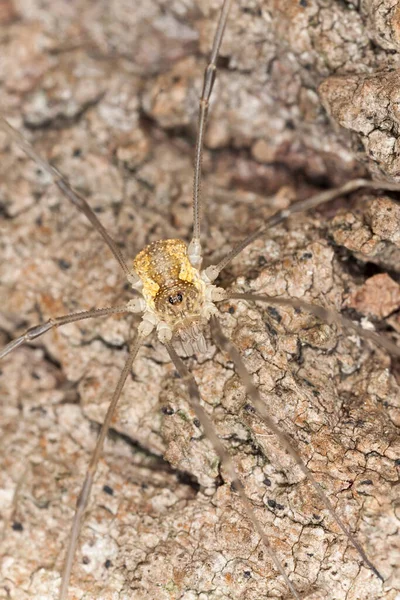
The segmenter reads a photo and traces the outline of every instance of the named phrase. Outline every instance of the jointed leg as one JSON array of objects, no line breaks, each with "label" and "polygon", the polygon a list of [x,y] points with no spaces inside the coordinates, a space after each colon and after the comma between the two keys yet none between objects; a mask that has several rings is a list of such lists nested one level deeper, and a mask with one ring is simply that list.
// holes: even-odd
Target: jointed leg
[{"label": "jointed leg", "polygon": [[304,462],[288,437],[275,423],[269,415],[262,400],[258,390],[254,384],[241,356],[235,345],[223,333],[219,322],[216,317],[212,317],[211,322],[212,333],[219,347],[223,350],[228,353],[243,384],[257,411],[271,432],[276,436],[283,447],[289,455],[293,458],[312,485],[321,500],[335,521],[351,543],[359,553],[364,562],[375,574],[382,581],[384,581],[383,577],[375,566],[368,558],[364,550],[338,515],[322,488]]},{"label": "jointed leg", "polygon": [[354,331],[361,337],[371,341],[384,348],[391,354],[395,356],[400,356],[400,348],[387,337],[372,331],[364,329],[349,319],[343,317],[338,313],[320,306],[308,303],[296,298],[290,298],[272,297],[255,293],[239,293],[233,292],[227,294],[226,299],[238,299],[248,301],[258,301],[270,304],[270,305],[287,306],[294,308],[299,308],[311,313],[327,323],[333,323],[345,329],[349,329]]},{"label": "jointed leg", "polygon": [[338,188],[322,192],[304,200],[296,202],[286,209],[277,212],[269,218],[265,220],[264,224],[238,244],[216,265],[212,265],[205,270],[207,275],[211,281],[214,281],[222,270],[251,243],[263,235],[267,231],[283,221],[295,213],[304,212],[323,204],[343,195],[347,195],[357,190],[364,188],[379,190],[397,191],[400,192],[400,184],[362,179],[356,179],[350,181]]},{"label": "jointed leg", "polygon": [[59,596],[59,600],[66,600],[71,572],[78,539],[81,529],[83,518],[89,499],[94,477],[107,433],[110,427],[113,415],[125,383],[143,339],[142,337],[137,336],[128,358],[122,371],[109,406],[96,443],[95,449],[90,460],[83,485],[77,500],[76,509],[68,542]]},{"label": "jointed leg", "polygon": [[30,328],[23,334],[6,345],[0,352],[0,359],[4,357],[23,344],[31,341],[39,337],[54,327],[58,327],[70,323],[90,318],[94,318],[107,315],[121,313],[129,312],[126,306],[111,307],[80,312],[49,319],[47,322]]},{"label": "jointed leg", "polygon": [[232,0],[224,0],[216,32],[214,38],[210,59],[205,71],[204,76],[202,94],[200,99],[199,110],[198,130],[195,154],[193,196],[193,237],[188,249],[189,257],[194,267],[200,268],[201,264],[202,254],[200,238],[200,222],[201,218],[200,211],[201,178],[202,160],[204,137],[210,98],[216,77],[217,68],[216,63],[229,13]]},{"label": "jointed leg", "polygon": [[235,489],[238,493],[244,507],[247,518],[252,522],[277,570],[281,574],[290,590],[296,600],[300,600],[300,596],[288,577],[281,563],[271,545],[246,495],[244,487],[238,476],[232,460],[225,448],[216,434],[212,423],[205,412],[200,403],[200,395],[198,387],[194,377],[189,371],[184,363],[176,353],[171,343],[167,343],[166,346],[172,361],[182,379],[187,387],[190,403],[197,416],[206,435],[212,444],[220,460],[222,465],[226,470],[230,478]]},{"label": "jointed leg", "polygon": [[73,190],[65,178],[53,167],[45,160],[38,155],[30,143],[2,117],[0,117],[0,128],[7,133],[30,158],[35,162],[51,177],[53,181],[61,191],[72,203],[79,211],[83,213],[97,231],[101,235],[127,277],[129,276],[130,271],[116,243],[107,232],[85,199]]}]

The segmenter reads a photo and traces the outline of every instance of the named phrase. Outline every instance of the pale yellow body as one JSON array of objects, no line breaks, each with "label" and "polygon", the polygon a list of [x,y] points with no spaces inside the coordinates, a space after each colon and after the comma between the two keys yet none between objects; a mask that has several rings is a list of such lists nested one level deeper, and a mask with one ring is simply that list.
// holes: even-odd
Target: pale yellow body
[{"label": "pale yellow body", "polygon": [[154,242],[145,247],[136,257],[133,264],[135,273],[140,283],[133,286],[142,294],[142,301],[130,301],[133,312],[139,311],[143,313],[139,331],[142,336],[147,336],[156,327],[160,341],[167,342],[174,336],[180,341],[186,354],[205,351],[206,346],[202,330],[209,317],[217,311],[213,301],[223,299],[225,292],[212,284],[206,272],[201,272],[192,264],[188,248],[181,239],[168,239]]},{"label": "pale yellow body", "polygon": [[202,284],[199,273],[191,264],[188,257],[187,248],[186,244],[182,240],[176,239],[169,239],[154,242],[145,247],[136,257],[134,261],[134,268],[143,285],[142,293],[148,306],[157,310],[158,300],[170,291],[174,291],[178,287],[183,286],[184,289],[189,283],[200,292],[202,291]]}]

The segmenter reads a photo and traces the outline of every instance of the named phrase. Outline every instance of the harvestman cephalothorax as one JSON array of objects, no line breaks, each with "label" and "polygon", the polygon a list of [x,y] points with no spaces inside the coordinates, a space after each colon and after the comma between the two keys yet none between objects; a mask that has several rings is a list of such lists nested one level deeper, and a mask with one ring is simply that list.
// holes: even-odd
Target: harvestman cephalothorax
[{"label": "harvestman cephalothorax", "polygon": [[225,267],[249,245],[268,231],[295,213],[303,212],[362,188],[383,189],[400,191],[400,185],[362,179],[353,180],[339,188],[321,193],[275,214],[257,230],[246,238],[218,263],[202,269],[203,255],[200,224],[202,154],[209,102],[217,72],[218,55],[230,10],[231,0],[224,0],[208,65],[205,71],[202,95],[200,101],[198,134],[195,155],[193,199],[193,236],[189,245],[178,239],[159,240],[145,247],[135,258],[132,265],[127,263],[118,246],[83,197],[74,191],[64,177],[35,151],[33,147],[5,120],[0,120],[1,127],[52,180],[66,198],[83,214],[102,237],[132,287],[135,297],[125,305],[98,309],[52,318],[47,322],[31,328],[18,338],[10,342],[0,353],[2,358],[25,343],[35,340],[53,328],[85,319],[132,312],[142,317],[130,347],[130,353],[117,383],[79,496],[70,534],[67,538],[65,558],[59,595],[60,600],[66,600],[81,528],[102,449],[122,390],[141,345],[150,336],[156,335],[165,346],[186,388],[190,404],[221,462],[223,476],[231,482],[233,491],[240,497],[245,518],[250,522],[260,538],[272,562],[294,598],[300,598],[302,590],[297,587],[274,548],[254,509],[232,459],[217,435],[213,425],[202,405],[198,385],[176,349],[188,356],[206,351],[205,327],[210,327],[217,346],[230,357],[247,393],[248,399],[271,432],[308,479],[320,501],[349,542],[357,551],[362,561],[383,582],[385,573],[380,573],[350,530],[345,518],[336,512],[331,502],[298,453],[294,444],[269,416],[267,406],[254,383],[237,348],[224,333],[218,318],[218,306],[229,299],[266,303],[272,306],[289,306],[296,309],[308,311],[321,319],[352,331],[361,337],[381,346],[394,355],[400,355],[400,349],[388,339],[366,330],[333,312],[300,300],[274,298],[252,293],[230,293],[214,283]]}]

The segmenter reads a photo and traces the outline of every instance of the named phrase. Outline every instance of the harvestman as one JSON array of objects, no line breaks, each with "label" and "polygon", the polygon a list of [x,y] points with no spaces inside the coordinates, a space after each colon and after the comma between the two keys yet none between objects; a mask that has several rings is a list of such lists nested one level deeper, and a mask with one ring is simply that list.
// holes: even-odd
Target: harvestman
[{"label": "harvestman", "polygon": [[305,211],[362,188],[385,189],[400,192],[400,185],[361,179],[353,180],[339,188],[321,193],[276,213],[259,228],[240,243],[219,263],[201,271],[202,253],[200,223],[200,195],[203,145],[209,102],[216,76],[216,64],[232,0],[224,0],[208,64],[205,70],[202,94],[200,99],[198,132],[195,156],[193,200],[193,237],[188,247],[179,238],[152,242],[139,253],[130,269],[116,244],[85,200],[73,190],[61,174],[37,154],[28,141],[5,120],[0,118],[1,128],[45,171],[60,190],[86,217],[103,238],[132,287],[136,297],[125,305],[98,309],[52,318],[46,323],[30,328],[21,336],[8,344],[0,353],[0,359],[26,342],[30,342],[55,327],[81,320],[120,313],[139,313],[142,318],[125,364],[113,394],[80,492],[68,542],[59,596],[60,600],[66,599],[76,549],[97,466],[119,397],[143,340],[153,332],[166,347],[172,361],[186,386],[190,403],[221,462],[226,474],[240,498],[246,515],[261,539],[274,565],[285,581],[294,598],[299,599],[301,594],[293,585],[253,510],[230,456],[217,436],[213,425],[202,407],[197,383],[174,348],[177,341],[186,355],[205,352],[206,346],[203,330],[208,321],[217,345],[229,355],[252,403],[267,426],[306,476],[331,516],[367,565],[380,580],[384,579],[339,515],[285,433],[281,431],[269,416],[265,405],[235,345],[224,334],[219,323],[217,303],[229,299],[255,301],[304,309],[324,320],[355,331],[359,335],[381,345],[394,355],[400,355],[400,349],[391,341],[361,327],[333,312],[300,300],[286,299],[250,293],[229,293],[213,283],[224,268],[250,244],[268,230],[297,212]]}]

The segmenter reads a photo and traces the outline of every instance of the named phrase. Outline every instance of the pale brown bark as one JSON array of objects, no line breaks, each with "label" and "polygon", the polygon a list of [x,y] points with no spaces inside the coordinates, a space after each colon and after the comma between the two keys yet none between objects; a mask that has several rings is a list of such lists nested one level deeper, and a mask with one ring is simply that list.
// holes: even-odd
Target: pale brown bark
[{"label": "pale brown bark", "polygon": [[[296,586],[313,598],[395,600],[400,591],[398,519],[399,392],[388,354],[295,311],[231,302],[221,305],[221,322],[238,346],[275,420],[292,436],[307,463],[340,513],[388,580],[384,586],[366,569],[324,512],[318,499],[255,415],[246,408],[246,398],[227,358],[210,343],[208,354],[188,363],[198,382],[207,411],[233,457],[257,513]],[[1,109],[68,178],[95,210],[130,262],[148,241],[176,236],[190,240],[192,165],[199,90],[219,6],[218,1],[178,2],[121,1],[68,3],[54,0],[46,6],[32,0],[6,1],[0,5]],[[396,20],[370,2],[279,1],[256,3],[235,1],[222,50],[223,55],[211,107],[204,160],[204,245],[207,263],[222,258],[231,246],[290,201],[369,172],[392,178],[399,176],[397,148],[398,119],[393,70],[398,68]],[[143,347],[121,398],[112,441],[107,445],[73,571],[71,598],[115,600],[259,600],[265,597],[284,598],[287,590],[265,554],[233,491],[218,479],[218,465],[209,443],[203,439],[165,350],[154,339]],[[66,535],[95,436],[128,351],[124,342],[134,335],[131,320],[121,317],[64,327],[42,338],[36,346],[19,349],[1,365],[0,512],[4,529],[0,552],[0,599],[56,598]],[[37,167],[1,135],[0,140],[1,260],[0,264],[1,332],[4,343],[40,320],[78,310],[120,304],[130,297],[116,263],[100,239]],[[297,216],[248,248],[220,277],[224,287],[297,297],[339,310],[347,306],[370,318],[376,315],[381,289],[370,277],[386,270],[398,281],[400,226],[395,196],[363,193],[339,202],[317,214]],[[381,328],[400,331],[395,293]]]}]

